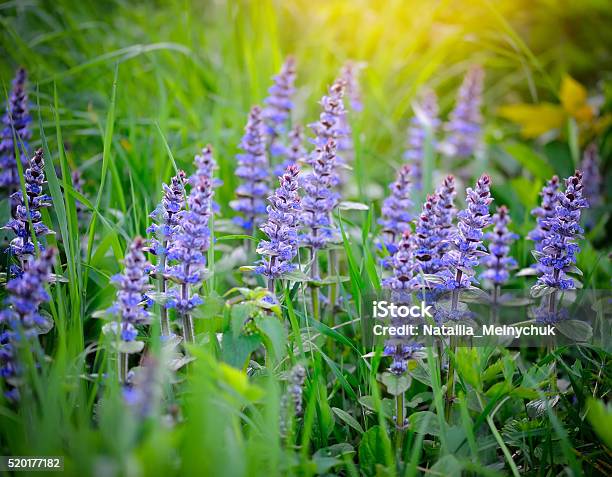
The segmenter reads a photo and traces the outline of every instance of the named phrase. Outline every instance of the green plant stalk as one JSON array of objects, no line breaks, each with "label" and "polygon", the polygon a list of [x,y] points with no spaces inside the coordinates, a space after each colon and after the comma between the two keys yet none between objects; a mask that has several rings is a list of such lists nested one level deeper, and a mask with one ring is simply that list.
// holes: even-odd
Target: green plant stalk
[{"label": "green plant stalk", "polygon": [[128,362],[129,354],[120,352],[118,354],[118,375],[120,384],[125,384],[127,380],[128,368]]},{"label": "green plant stalk", "polygon": [[[445,416],[448,422],[450,418],[455,383],[454,356],[456,349],[456,341],[452,335],[449,342],[449,358],[447,380],[447,384],[445,406]],[[459,290],[455,288],[452,292],[451,305],[451,313],[457,310],[459,299]],[[461,270],[457,270],[455,279],[457,283],[460,283],[463,273]],[[450,352],[453,356],[451,357]]]},{"label": "green plant stalk", "polygon": [[[329,326],[332,327],[335,325],[335,317],[334,313],[337,300],[338,296],[338,283],[339,282],[335,281],[330,284],[329,291]],[[339,267],[339,259],[337,251],[332,249],[333,250],[329,250],[329,275],[333,276],[337,275]]]},{"label": "green plant stalk", "polygon": [[402,449],[403,445],[404,427],[404,392],[403,392],[396,396],[396,450],[398,454],[398,458],[401,458]]},{"label": "green plant stalk", "polygon": [[[311,290],[312,310],[313,316],[315,320],[320,321],[320,311],[319,288],[311,283]],[[311,265],[310,276],[313,281],[318,277],[318,263],[317,250],[313,247],[311,247]]]},{"label": "green plant stalk", "polygon": [[[181,319],[183,330],[183,337],[186,343],[192,343],[195,341],[193,323],[192,316],[188,313],[181,313]],[[181,286],[181,298],[186,302],[189,298],[189,284],[184,282]],[[187,269],[185,276],[188,276],[188,271]]]}]

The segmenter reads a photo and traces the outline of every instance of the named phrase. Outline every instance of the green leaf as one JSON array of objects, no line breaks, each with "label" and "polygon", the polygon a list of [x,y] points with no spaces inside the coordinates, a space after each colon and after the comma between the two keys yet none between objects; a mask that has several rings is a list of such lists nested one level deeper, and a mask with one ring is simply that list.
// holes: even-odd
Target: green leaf
[{"label": "green leaf", "polygon": [[363,435],[358,450],[359,461],[361,470],[367,475],[375,475],[377,465],[384,465],[385,463],[384,431],[378,426],[373,426]]},{"label": "green leaf", "polygon": [[587,401],[587,406],[588,410],[587,414],[587,418],[593,427],[594,431],[602,440],[608,448],[612,448],[612,408],[610,405],[606,405],[601,401],[590,397]]},{"label": "green leaf", "polygon": [[436,415],[430,411],[421,411],[410,415],[408,418],[410,429],[415,432],[421,434],[429,434],[435,436],[439,436],[440,432],[439,424]]},{"label": "green leaf", "polygon": [[254,304],[250,303],[240,303],[233,306],[231,310],[231,322],[230,322],[232,334],[235,337],[241,334],[244,325],[247,319],[253,315],[257,308]]},{"label": "green leaf", "polygon": [[360,433],[364,433],[363,429],[357,420],[347,412],[341,409],[332,406],[332,411],[343,421],[352,428]]},{"label": "green leaf", "polygon": [[340,210],[354,210],[365,211],[369,210],[369,206],[367,204],[356,202],[346,201],[342,201],[338,206]]},{"label": "green leaf", "polygon": [[431,468],[431,475],[443,475],[446,477],[461,477],[463,468],[463,465],[452,455],[445,455],[438,460]]},{"label": "green leaf", "polygon": [[192,312],[192,317],[195,319],[211,319],[216,317],[222,314],[225,306],[225,300],[214,291],[204,299],[204,304],[195,308]]},{"label": "green leaf", "polygon": [[261,345],[262,341],[261,337],[258,335],[247,336],[243,335],[234,336],[230,331],[223,334],[222,343],[222,350],[221,357],[224,362],[239,369],[243,369],[251,353]]},{"label": "green leaf", "polygon": [[532,148],[525,144],[521,143],[513,143],[507,145],[504,147],[505,151],[515,159],[536,178],[546,181],[554,174],[554,171],[545,158],[536,153]]},{"label": "green leaf", "polygon": [[285,328],[279,320],[279,319],[274,316],[265,315],[255,318],[255,322],[258,328],[263,334],[266,347],[273,355],[276,360],[282,359],[285,353],[285,347],[287,340],[287,333]]},{"label": "green leaf", "polygon": [[143,350],[145,343],[142,341],[132,341],[128,342],[124,341],[119,341],[118,343],[113,341],[112,346],[118,351],[122,353],[131,354],[138,353]]},{"label": "green leaf", "polygon": [[406,375],[397,376],[397,375],[388,372],[384,372],[382,375],[381,380],[386,387],[388,393],[394,396],[397,396],[403,393],[410,388],[411,380],[410,376]]}]

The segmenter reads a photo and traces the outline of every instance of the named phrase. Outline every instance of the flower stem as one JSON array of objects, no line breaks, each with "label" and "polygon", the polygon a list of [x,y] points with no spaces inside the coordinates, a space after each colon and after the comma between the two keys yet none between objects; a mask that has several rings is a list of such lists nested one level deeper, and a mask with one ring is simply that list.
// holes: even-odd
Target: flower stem
[{"label": "flower stem", "polygon": [[[311,288],[312,310],[314,319],[318,321],[320,320],[320,314],[319,291],[319,287],[311,283]],[[318,269],[318,264],[317,249],[313,247],[311,249],[311,279],[313,280],[317,279],[319,274]]]},{"label": "flower stem", "polygon": [[404,427],[404,394],[403,392],[396,396],[396,448],[397,452],[401,455],[403,443]]},{"label": "flower stem", "polygon": [[128,368],[128,354],[119,352],[118,355],[118,372],[119,382],[121,385],[125,384],[127,380]]},{"label": "flower stem", "polygon": [[[455,381],[454,358],[456,350],[456,341],[452,335],[449,342],[448,368],[446,398],[445,406],[446,404],[445,414],[447,421],[450,419],[451,409],[454,392]],[[453,316],[453,312],[457,311],[459,300],[459,288],[455,288],[452,290],[451,307],[451,316]],[[457,270],[455,278],[456,286],[459,287],[460,285],[463,274],[461,270]],[[451,352],[453,356],[451,358]]]}]

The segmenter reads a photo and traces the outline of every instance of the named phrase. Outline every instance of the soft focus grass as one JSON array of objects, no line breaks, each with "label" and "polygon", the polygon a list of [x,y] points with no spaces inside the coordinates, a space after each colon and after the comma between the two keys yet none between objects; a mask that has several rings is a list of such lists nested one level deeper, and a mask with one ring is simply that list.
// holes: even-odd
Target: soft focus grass
[{"label": "soft focus grass", "polygon": [[[610,78],[609,24],[612,12],[606,2],[588,1],[573,5],[538,2],[271,1],[199,2],[41,2],[26,0],[0,3],[0,71],[4,93],[17,64],[29,68],[35,145],[43,145],[49,159],[46,171],[54,205],[46,219],[58,233],[48,241],[64,251],[56,271],[69,281],[52,288],[55,330],[42,341],[53,360],[32,376],[37,393],[16,412],[10,406],[0,406],[0,449],[2,454],[65,454],[70,475],[282,475],[288,470],[302,476],[324,472],[331,456],[317,450],[348,441],[359,454],[333,446],[341,475],[457,475],[462,470],[484,475],[514,473],[517,463],[532,462],[532,475],[549,475],[566,467],[592,474],[609,470],[610,453],[588,424],[587,397],[605,395],[609,386],[609,355],[598,349],[559,349],[555,356],[482,349],[460,358],[459,377],[465,390],[471,376],[493,375],[495,388],[483,378],[482,389],[460,396],[452,425],[442,418],[443,383],[432,355],[421,382],[414,381],[410,396],[432,391],[418,409],[436,412],[413,424],[398,457],[386,416],[389,402],[375,376],[383,366],[379,356],[364,360],[366,349],[355,331],[360,314],[358,301],[336,319],[338,330],[312,320],[297,301],[284,312],[294,352],[250,379],[217,360],[220,353],[213,333],[203,334],[205,343],[192,351],[197,358],[187,380],[164,390],[183,423],[171,429],[159,415],[142,424],[126,413],[114,381],[100,376],[113,368],[97,346],[100,324],[91,314],[110,305],[115,290],[108,284],[130,238],[145,231],[149,213],[159,200],[161,183],[169,179],[176,165],[190,172],[193,155],[205,144],[212,143],[224,183],[216,194],[225,214],[235,186],[234,157],[250,105],[261,102],[284,57],[291,52],[298,58],[298,90],[295,120],[307,124],[318,115],[318,101],[346,58],[367,61],[363,76],[365,110],[353,123],[357,154],[352,199],[368,202],[379,200],[400,161],[412,102],[425,85],[440,93],[443,115],[452,107],[455,90],[470,63],[483,63],[487,73],[484,107],[486,148],[474,172],[491,172],[497,204],[509,204],[516,230],[524,236],[533,225],[529,214],[550,171],[566,177],[574,170],[567,138],[547,144],[527,143],[542,159],[542,168],[528,171],[504,149],[517,138],[517,129],[495,117],[498,106],[518,99],[555,102],[562,74],[569,72],[594,91]],[[341,295],[356,298],[378,288],[380,278],[372,255],[376,213],[343,214],[346,282]],[[278,435],[280,373],[299,361],[309,366],[303,422],[295,449],[284,450]],[[539,393],[553,359],[570,380],[580,409],[565,401],[562,417],[553,410],[518,430],[503,427],[524,410],[521,393]],[[609,287],[608,240],[605,220],[585,245],[579,262],[589,288]],[[239,281],[238,274],[220,272],[207,285],[222,294]],[[68,172],[78,167],[86,179],[83,197],[73,190]],[[523,266],[530,262],[530,243],[520,239],[513,252]],[[438,157],[433,177],[454,171]],[[90,219],[78,221],[75,202],[85,203]],[[610,156],[610,141],[606,135],[600,141],[604,160]],[[199,321],[200,331],[213,329],[221,319],[213,325]],[[219,242],[215,262],[223,258],[223,241]],[[526,280],[518,279],[510,287],[525,287]],[[157,347],[154,326],[150,345]]]}]

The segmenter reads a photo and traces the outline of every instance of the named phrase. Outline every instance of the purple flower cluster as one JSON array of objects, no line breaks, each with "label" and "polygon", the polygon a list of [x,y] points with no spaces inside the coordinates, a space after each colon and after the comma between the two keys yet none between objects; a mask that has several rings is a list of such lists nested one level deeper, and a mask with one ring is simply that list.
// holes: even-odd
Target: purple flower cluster
[{"label": "purple flower cluster", "polygon": [[172,178],[169,185],[165,184],[162,185],[163,195],[161,202],[149,216],[157,222],[147,228],[147,232],[153,235],[150,250],[158,259],[156,272],[161,274],[165,273],[166,258],[168,254],[168,244],[171,243],[179,228],[179,213],[184,209],[185,201],[185,189],[184,185],[186,177],[184,171],[179,171],[177,175]]},{"label": "purple flower cluster", "polygon": [[507,282],[510,275],[509,271],[517,266],[517,262],[513,257],[509,256],[510,249],[512,244],[518,237],[518,235],[509,231],[508,226],[511,219],[508,210],[504,205],[497,209],[497,212],[492,219],[494,226],[492,231],[485,234],[485,238],[489,241],[489,255],[483,258],[482,263],[486,269],[479,277],[483,279],[490,280],[496,288]]},{"label": "purple flower cluster", "polygon": [[396,241],[402,236],[404,232],[411,230],[410,223],[414,218],[410,212],[413,205],[411,198],[412,191],[411,182],[411,166],[405,165],[399,169],[396,179],[389,187],[391,194],[384,201],[382,207],[382,218],[378,221],[382,228],[385,246],[392,255],[397,250]]},{"label": "purple flower cluster", "polygon": [[[45,289],[45,285],[51,281],[51,271],[56,249],[50,248],[41,252],[40,257],[32,261],[26,271],[21,275],[9,281],[6,287],[8,295],[5,301],[6,308],[0,311],[0,324],[7,328],[0,334],[0,375],[8,385],[5,389],[5,395],[8,400],[13,401],[19,400],[19,383],[22,370],[18,362],[19,346],[31,347],[33,339],[42,332],[46,332],[50,327],[49,320],[41,314],[39,309],[42,303],[49,301],[49,296]],[[31,350],[41,353],[37,348]]]},{"label": "purple flower cluster", "polygon": [[592,208],[598,206],[602,201],[601,191],[602,179],[600,171],[600,160],[596,144],[592,143],[586,149],[584,153],[581,168],[583,174],[584,196],[588,201],[590,207]]},{"label": "purple flower cluster", "polygon": [[445,124],[446,139],[442,147],[442,152],[451,157],[465,158],[474,155],[480,140],[482,125],[482,116],[480,111],[482,100],[482,94],[484,78],[484,70],[479,66],[474,66],[468,71],[458,92],[455,109],[451,113],[449,122]]},{"label": "purple flower cluster", "polygon": [[422,167],[425,151],[425,143],[428,130],[433,135],[439,127],[438,110],[437,97],[433,91],[427,91],[420,102],[413,107],[415,114],[411,120],[407,135],[408,139],[404,158],[412,167],[412,176],[416,188],[420,190],[422,187]]},{"label": "purple flower cluster", "polygon": [[538,261],[542,275],[538,279],[537,284],[561,290],[575,288],[574,280],[567,275],[575,271],[576,256],[581,249],[576,242],[581,236],[583,231],[579,224],[580,223],[581,209],[588,207],[587,201],[583,196],[583,177],[581,171],[575,171],[574,175],[565,180],[565,192],[557,194],[558,200],[554,215],[546,220],[545,224],[549,230],[549,234],[542,240],[542,252],[533,252]]},{"label": "purple flower cluster", "polygon": [[269,95],[265,100],[266,107],[263,112],[263,116],[267,127],[267,138],[270,150],[270,156],[274,157],[286,155],[286,148],[283,143],[282,139],[287,130],[293,106],[292,97],[295,92],[294,82],[296,77],[295,62],[294,56],[289,56],[283,64],[280,73],[273,78],[274,83],[268,90]]},{"label": "purple flower cluster", "polygon": [[[408,304],[413,300],[410,295],[416,289],[414,253],[413,241],[409,231],[404,231],[396,252],[392,257],[391,264],[393,271],[393,275],[383,280],[383,287],[391,291],[392,299],[395,303]],[[407,337],[398,336],[385,341],[384,355],[392,357],[392,362],[389,368],[390,372],[396,375],[402,375],[407,369],[407,361],[419,355],[422,345]],[[406,323],[407,319],[398,317],[392,319],[392,325],[399,326]]]},{"label": "purple flower cluster", "polygon": [[236,199],[229,204],[237,212],[243,216],[234,218],[235,222],[245,230],[248,234],[252,234],[255,228],[261,221],[266,211],[265,199],[269,193],[268,180],[268,159],[266,153],[266,142],[265,127],[262,117],[262,111],[258,106],[254,106],[250,112],[244,135],[239,147],[245,152],[237,156],[238,164],[235,174],[242,181],[236,190]]},{"label": "purple flower cluster", "polygon": [[436,198],[434,211],[436,232],[437,236],[435,250],[438,261],[441,262],[444,256],[450,247],[455,234],[455,228],[453,224],[457,211],[454,204],[456,194],[455,181],[453,175],[448,175],[443,181],[436,191]]},{"label": "purple flower cluster", "polygon": [[259,244],[257,251],[262,257],[261,264],[256,269],[256,273],[262,274],[271,280],[279,278],[284,274],[293,270],[295,266],[292,262],[298,251],[298,232],[300,225],[301,203],[298,192],[299,186],[298,180],[299,168],[295,165],[288,167],[284,174],[279,178],[280,185],[269,199],[268,214],[268,220],[260,228],[267,236],[269,240],[262,240]]},{"label": "purple flower cluster", "polygon": [[123,272],[112,277],[112,281],[118,288],[115,301],[108,311],[119,318],[120,322],[114,321],[105,329],[120,337],[123,342],[135,342],[138,332],[135,326],[149,324],[149,314],[144,305],[145,294],[150,289],[149,282],[149,274],[151,267],[145,256],[145,239],[138,237],[133,240],[123,261],[124,268]]},{"label": "purple flower cluster", "polygon": [[123,396],[126,403],[131,410],[140,418],[146,418],[150,416],[154,413],[157,402],[160,397],[160,363],[150,355],[145,355],[142,365],[135,370],[133,369],[128,372],[126,385],[123,388]]},{"label": "purple flower cluster", "polygon": [[[0,188],[17,189],[20,185],[15,148],[19,151],[21,161],[24,167],[27,165],[28,155],[28,142],[31,137],[29,126],[31,119],[28,109],[28,99],[26,89],[27,74],[25,68],[19,68],[12,84],[12,89],[2,121],[3,127],[0,138]],[[18,143],[15,144],[15,137]]]},{"label": "purple flower cluster", "polygon": [[[43,193],[43,187],[45,183],[43,150],[39,148],[30,161],[24,175],[26,192],[25,201],[22,191],[14,192],[11,197],[14,211],[12,219],[4,227],[12,229],[16,236],[11,242],[9,250],[20,260],[21,269],[25,268],[28,257],[34,254],[36,247],[32,239],[32,231],[37,238],[52,233],[42,221],[41,209],[51,206],[51,197]],[[13,269],[18,273],[18,269]]]},{"label": "purple flower cluster", "polygon": [[[345,119],[346,112],[344,106],[343,99],[345,88],[344,81],[338,79],[329,89],[328,95],[323,96],[320,102],[323,110],[318,121],[310,125],[311,129],[315,135],[313,142],[317,150],[325,147],[328,143],[330,139],[334,140],[336,148],[338,152],[345,150],[348,146],[346,142],[348,137],[349,133]],[[338,155],[335,162],[339,165],[345,164],[346,161]],[[319,152],[315,151],[314,155],[317,156]]]},{"label": "purple flower cluster", "polygon": [[536,217],[536,227],[527,234],[527,239],[534,241],[534,247],[537,252],[541,252],[543,248],[543,240],[550,234],[549,221],[555,214],[558,201],[559,178],[555,175],[549,180],[543,188],[540,194],[542,198],[540,207],[534,208],[530,213]]},{"label": "purple flower cluster", "polygon": [[190,179],[191,190],[187,200],[188,210],[184,210],[179,213],[179,227],[169,250],[168,259],[174,264],[168,268],[168,276],[176,282],[182,285],[181,294],[169,303],[169,307],[174,305],[181,314],[186,314],[203,302],[197,294],[191,295],[189,290],[190,286],[198,287],[204,281],[207,261],[207,252],[210,246],[211,234],[209,223],[212,212],[213,182],[209,174],[212,172],[212,150],[207,146],[201,156],[196,156],[197,171]]},{"label": "purple flower cluster", "polygon": [[422,211],[416,221],[415,232],[413,236],[413,241],[415,265],[418,273],[431,274],[437,273],[440,269],[440,260],[437,254],[437,250],[439,243],[439,237],[435,214],[437,203],[437,195],[428,195],[424,204],[423,203]]},{"label": "purple flower cluster", "polygon": [[467,208],[457,213],[458,220],[457,231],[451,242],[451,247],[445,254],[443,258],[444,265],[447,269],[442,271],[446,290],[455,290],[469,287],[473,280],[474,268],[485,254],[483,245],[484,229],[492,223],[489,211],[489,205],[493,200],[490,194],[490,177],[484,173],[478,180],[474,189],[470,188],[466,190],[466,196]]},{"label": "purple flower cluster", "polygon": [[324,146],[317,148],[315,155],[310,157],[309,163],[313,169],[304,177],[303,186],[305,194],[302,200],[302,224],[308,231],[300,236],[302,243],[314,250],[320,249],[335,238],[331,215],[339,200],[339,194],[333,189],[340,183],[336,170],[336,142],[331,138]]}]

